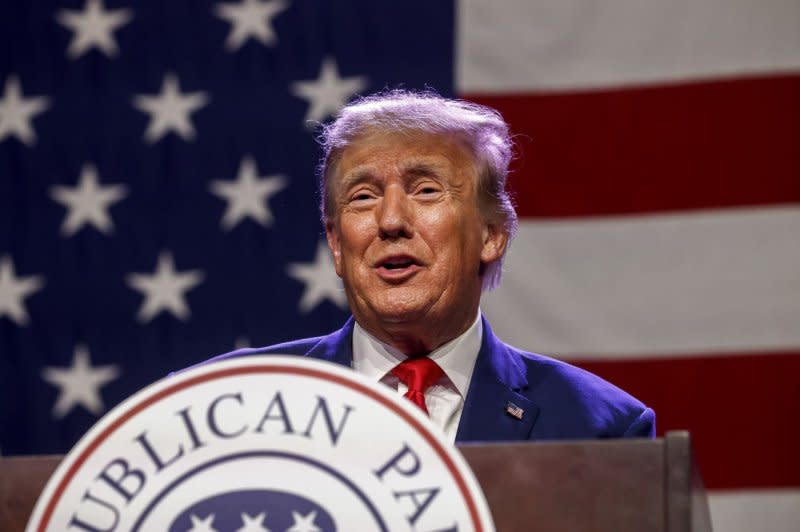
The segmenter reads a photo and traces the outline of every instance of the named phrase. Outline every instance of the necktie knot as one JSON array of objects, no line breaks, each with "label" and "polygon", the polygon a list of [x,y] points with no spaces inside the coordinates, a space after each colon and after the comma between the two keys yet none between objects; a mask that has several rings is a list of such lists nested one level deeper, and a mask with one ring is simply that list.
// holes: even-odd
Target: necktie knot
[{"label": "necktie knot", "polygon": [[408,358],[393,368],[392,373],[409,388],[404,396],[416,404],[427,414],[424,396],[425,391],[443,375],[443,371],[434,361],[427,357]]}]

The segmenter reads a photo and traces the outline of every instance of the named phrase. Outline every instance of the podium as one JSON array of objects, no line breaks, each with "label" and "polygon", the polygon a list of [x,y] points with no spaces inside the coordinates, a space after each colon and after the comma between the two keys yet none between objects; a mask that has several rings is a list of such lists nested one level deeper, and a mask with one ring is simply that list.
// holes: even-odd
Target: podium
[{"label": "podium", "polygon": [[[656,440],[609,440],[466,444],[459,446],[484,491],[498,531],[653,532],[706,532],[712,530],[704,490],[692,456],[690,437],[687,432],[671,432]],[[6,532],[22,531],[41,491],[60,460],[61,456],[0,457],[0,530]]]},{"label": "podium", "polygon": [[707,500],[700,476],[695,466],[688,432],[677,431],[655,440],[605,440],[469,445],[459,446],[481,485],[492,513],[497,531],[644,532],[706,532],[711,530]]}]

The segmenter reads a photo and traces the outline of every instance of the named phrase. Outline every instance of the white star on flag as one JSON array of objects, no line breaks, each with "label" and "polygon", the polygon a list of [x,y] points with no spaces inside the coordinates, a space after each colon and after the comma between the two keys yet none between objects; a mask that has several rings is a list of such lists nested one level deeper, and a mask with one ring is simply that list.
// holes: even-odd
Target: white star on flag
[{"label": "white star on flag", "polygon": [[190,515],[190,518],[192,526],[193,527],[186,532],[216,532],[218,531],[212,527],[215,514],[212,513],[204,519],[201,519],[194,514]]},{"label": "white star on flag", "polygon": [[287,266],[287,273],[295,279],[305,284],[305,289],[298,305],[299,310],[304,313],[308,313],[326,298],[344,310],[347,310],[347,298],[335,269],[330,252],[324,241],[319,241],[314,261],[310,263],[292,263]]},{"label": "white star on flag", "polygon": [[250,517],[249,514],[243,513],[241,515],[243,526],[237,529],[236,532],[271,532],[263,524],[266,514],[264,511],[254,517]]},{"label": "white star on flag", "polygon": [[117,56],[119,50],[113,35],[113,31],[126,24],[133,18],[133,10],[127,9],[105,10],[103,0],[87,0],[82,11],[60,9],[56,16],[58,23],[75,32],[67,50],[67,56],[72,59],[76,59],[91,49],[96,48],[109,57]]},{"label": "white star on flag", "polygon": [[368,87],[367,77],[361,76],[342,78],[340,77],[335,59],[328,57],[323,60],[318,79],[310,81],[298,81],[291,84],[291,93],[297,97],[305,99],[310,103],[305,116],[306,125],[313,128],[314,122],[318,122],[339,111],[348,101],[352,96]]},{"label": "white star on flag", "polygon": [[40,290],[44,283],[41,276],[16,277],[13,263],[8,256],[3,256],[0,260],[0,317],[7,316],[19,326],[27,325],[29,318],[23,303],[23,299]]},{"label": "white star on flag", "polygon": [[59,388],[59,394],[53,409],[54,418],[60,419],[67,415],[74,407],[80,405],[97,417],[106,409],[98,389],[115,379],[121,374],[118,365],[109,365],[92,367],[88,350],[86,346],[80,344],[75,347],[70,368],[52,367],[45,367],[42,371],[41,377],[50,384]]},{"label": "white star on flag", "polygon": [[127,188],[121,184],[102,186],[98,184],[98,174],[94,165],[87,163],[82,168],[79,182],[75,187],[59,186],[52,186],[50,196],[56,201],[67,207],[68,212],[61,226],[61,234],[71,236],[87,224],[91,224],[102,233],[109,234],[113,232],[113,222],[108,212],[111,205],[119,201],[127,195]]},{"label": "white star on flag", "polygon": [[282,0],[267,1],[259,0],[243,0],[239,3],[220,3],[214,6],[213,12],[218,17],[225,20],[231,24],[231,29],[226,40],[225,47],[230,51],[236,51],[251,37],[267,46],[275,43],[277,39],[272,27],[272,19],[288,7],[288,3]]},{"label": "white star on flag", "polygon": [[12,135],[16,136],[20,141],[29,146],[36,142],[36,134],[30,123],[33,118],[44,111],[49,107],[49,99],[41,96],[27,98],[23,97],[21,85],[17,76],[10,74],[6,79],[3,97],[0,101],[0,142]]},{"label": "white star on flag", "polygon": [[304,516],[297,512],[292,511],[292,516],[294,521],[293,526],[285,532],[322,532],[315,524],[314,521],[316,517],[316,511],[311,511],[308,515]]},{"label": "white star on flag", "polygon": [[236,181],[226,181],[216,180],[211,183],[210,190],[216,195],[227,201],[227,207],[220,224],[226,230],[230,230],[245,218],[249,217],[265,227],[271,226],[273,219],[272,214],[268,207],[267,203],[272,196],[286,187],[287,181],[283,175],[275,175],[259,177],[255,161],[252,156],[245,156],[241,161]]},{"label": "white star on flag", "polygon": [[152,274],[133,273],[127,276],[127,283],[144,295],[145,299],[137,315],[137,319],[144,324],[149,321],[162,311],[170,311],[177,319],[185,320],[189,318],[191,314],[185,299],[185,293],[201,283],[204,277],[203,273],[199,270],[193,270],[182,272],[176,272],[172,255],[168,252],[161,252],[159,256],[156,271]]},{"label": "white star on flag", "polygon": [[154,143],[172,130],[188,142],[195,138],[195,130],[189,118],[189,114],[208,104],[209,98],[206,92],[181,93],[178,78],[172,73],[166,73],[163,80],[161,91],[158,96],[138,95],[133,98],[133,105],[139,110],[150,114],[150,121],[144,135],[145,140],[149,143]]}]

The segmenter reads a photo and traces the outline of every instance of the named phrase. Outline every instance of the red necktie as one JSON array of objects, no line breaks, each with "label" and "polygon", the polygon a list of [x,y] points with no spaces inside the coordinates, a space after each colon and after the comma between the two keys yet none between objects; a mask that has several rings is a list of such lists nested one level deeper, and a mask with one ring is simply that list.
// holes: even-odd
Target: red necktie
[{"label": "red necktie", "polygon": [[423,410],[427,415],[428,413],[425,403],[424,392],[443,375],[443,370],[432,360],[425,356],[415,358],[408,358],[396,366],[390,371],[409,388],[404,397],[409,399]]}]

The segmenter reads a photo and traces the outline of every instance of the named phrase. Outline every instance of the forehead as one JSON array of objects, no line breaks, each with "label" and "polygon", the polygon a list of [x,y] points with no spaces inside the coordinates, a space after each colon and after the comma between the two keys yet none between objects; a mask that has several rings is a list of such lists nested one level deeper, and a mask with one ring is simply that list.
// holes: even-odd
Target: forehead
[{"label": "forehead", "polygon": [[360,136],[343,150],[336,169],[337,182],[349,178],[356,174],[393,171],[402,174],[423,168],[442,173],[467,176],[472,174],[475,164],[474,158],[466,143],[458,139],[443,135],[427,133],[395,133],[377,132]]}]

